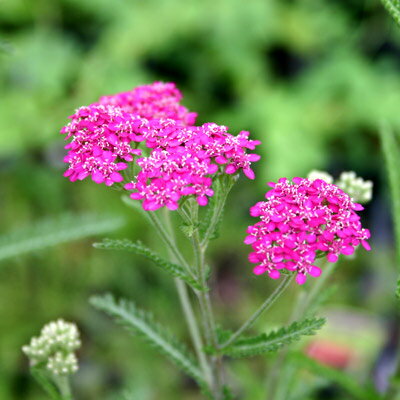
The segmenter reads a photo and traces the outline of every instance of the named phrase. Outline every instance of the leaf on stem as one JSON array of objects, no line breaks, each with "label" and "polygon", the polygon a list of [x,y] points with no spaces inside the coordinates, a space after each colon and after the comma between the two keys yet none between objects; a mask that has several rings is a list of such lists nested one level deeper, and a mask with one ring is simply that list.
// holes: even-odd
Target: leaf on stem
[{"label": "leaf on stem", "polygon": [[156,265],[174,277],[179,278],[197,290],[204,290],[203,286],[187,274],[186,270],[180,265],[170,262],[164,259],[144,245],[140,241],[136,242],[133,242],[127,239],[119,240],[105,239],[101,242],[92,244],[94,247],[100,249],[129,251],[143,256],[152,261]]},{"label": "leaf on stem", "polygon": [[34,225],[22,228],[0,237],[0,261],[8,258],[34,251],[41,250],[48,247],[94,235],[97,235],[117,229],[123,225],[123,218],[114,216],[103,216],[88,214],[79,215],[67,214],[50,219],[39,221]]},{"label": "leaf on stem", "polygon": [[362,385],[356,382],[354,378],[347,373],[333,368],[326,365],[323,365],[301,353],[296,352],[290,355],[290,362],[297,364],[297,366],[302,367],[313,373],[318,377],[322,377],[338,385],[354,398],[360,400],[376,400],[380,398],[379,394],[373,389],[372,385],[364,382]]},{"label": "leaf on stem", "polygon": [[398,0],[381,0],[383,5],[392,17],[398,26],[400,26],[400,1]]},{"label": "leaf on stem", "polygon": [[50,378],[48,373],[42,368],[44,367],[31,367],[30,371],[32,375],[34,378],[43,389],[50,397],[53,400],[63,400],[63,399],[57,388],[57,387],[54,383]]},{"label": "leaf on stem", "polygon": [[293,323],[287,327],[283,327],[279,329],[266,334],[265,333],[257,336],[239,339],[232,345],[222,350],[223,353],[229,356],[236,358],[248,357],[279,350],[283,346],[299,340],[304,336],[314,335],[318,329],[320,329],[325,323],[325,318],[313,318],[311,319],[306,319],[302,321]]},{"label": "leaf on stem", "polygon": [[91,297],[90,302],[96,308],[103,311],[115,319],[116,322],[123,326],[129,331],[136,334],[141,337],[153,347],[175,364],[182,370],[191,377],[203,388],[207,386],[205,382],[198,366],[192,355],[188,351],[185,346],[169,333],[162,325],[155,322],[151,314],[137,308],[135,304],[126,300],[121,300],[117,301],[110,295],[104,295]]},{"label": "leaf on stem", "polygon": [[219,229],[223,218],[223,214],[226,198],[237,179],[237,177],[229,175],[221,175],[214,181],[213,186],[214,194],[211,198],[207,207],[207,212],[200,225],[200,233],[205,240],[212,240],[218,238],[219,234]]}]

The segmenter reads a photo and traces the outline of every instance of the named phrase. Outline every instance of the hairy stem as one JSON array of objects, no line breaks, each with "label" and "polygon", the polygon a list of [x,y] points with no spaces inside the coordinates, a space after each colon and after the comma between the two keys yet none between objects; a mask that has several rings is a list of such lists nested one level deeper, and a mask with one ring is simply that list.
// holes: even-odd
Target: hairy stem
[{"label": "hairy stem", "polygon": [[262,304],[244,324],[224,343],[219,346],[221,349],[227,347],[233,343],[239,338],[242,333],[252,326],[262,313],[269,309],[280,296],[286,289],[289,285],[291,281],[292,276],[289,275],[285,275],[281,283],[275,290]]},{"label": "hairy stem", "polygon": [[[203,323],[207,344],[216,349],[218,348],[218,340],[216,331],[216,327],[210,296],[208,290],[204,291],[198,291],[197,294],[203,319]],[[192,243],[195,256],[196,266],[197,272],[201,283],[203,287],[208,288],[205,258],[205,253],[208,245],[202,245],[200,238],[198,229],[195,229],[192,238]],[[212,371],[215,379],[212,388],[212,392],[215,399],[218,400],[222,399],[224,383],[224,376],[222,356],[217,354],[211,357]],[[198,206],[196,202],[193,202],[191,209],[191,218],[194,226],[198,226]]]},{"label": "hairy stem", "polygon": [[[283,387],[290,381],[292,381],[295,370],[289,368],[285,368],[288,353],[288,349],[284,349],[279,355],[272,367],[267,381],[269,393],[268,400],[282,400],[282,393],[286,393]],[[304,317],[307,313],[312,303],[321,291],[325,283],[329,278],[336,267],[336,263],[334,264],[329,264],[324,270],[324,272],[308,293],[301,291],[300,290],[298,299],[296,302],[289,320],[289,324],[293,322],[297,319]]]},{"label": "hairy stem", "polygon": [[[209,364],[203,350],[203,344],[196,318],[190,300],[186,284],[178,278],[174,279],[181,305],[198,361],[202,370],[206,382],[212,387],[213,383],[213,378]],[[173,261],[182,263],[189,271],[189,267],[182,255],[177,247],[175,238],[169,216],[168,211],[166,211],[165,217],[167,225],[167,230],[158,218],[156,214],[149,212],[150,219],[153,223],[153,225],[167,246]]]}]

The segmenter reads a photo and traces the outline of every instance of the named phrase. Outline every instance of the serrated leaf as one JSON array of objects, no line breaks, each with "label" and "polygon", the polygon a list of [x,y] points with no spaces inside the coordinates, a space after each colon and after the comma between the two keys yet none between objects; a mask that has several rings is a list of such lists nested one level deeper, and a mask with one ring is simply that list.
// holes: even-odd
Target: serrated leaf
[{"label": "serrated leaf", "polygon": [[42,369],[44,368],[36,367],[31,367],[30,371],[32,375],[37,382],[50,397],[53,400],[63,400],[63,399],[56,386],[49,377],[49,375]]},{"label": "serrated leaf", "polygon": [[336,384],[346,391],[350,395],[355,399],[362,400],[377,400],[381,397],[370,384],[363,382],[362,385],[356,382],[354,378],[348,374],[337,369],[334,369],[326,365],[323,365],[301,353],[293,353],[290,357],[290,362],[298,364],[297,366],[305,368],[316,375]]},{"label": "serrated leaf", "polygon": [[283,346],[299,340],[304,336],[314,335],[318,329],[320,329],[325,323],[325,318],[313,318],[293,323],[287,327],[283,327],[275,331],[265,334],[266,333],[253,337],[245,338],[237,340],[234,344],[224,349],[223,348],[223,353],[232,357],[237,358],[253,356],[269,352],[273,352],[278,350]]},{"label": "serrated leaf", "polygon": [[109,250],[119,250],[133,252],[149,259],[156,265],[174,277],[179,278],[197,290],[204,290],[203,286],[196,281],[196,280],[189,276],[185,269],[180,265],[167,261],[151,250],[140,242],[133,242],[127,239],[119,240],[105,239],[101,242],[92,244],[95,248]]},{"label": "serrated leaf", "polygon": [[398,26],[400,27],[400,1],[398,0],[381,0],[384,6],[392,17]]},{"label": "serrated leaf", "polygon": [[210,199],[210,201],[207,207],[207,212],[200,225],[200,233],[205,241],[212,240],[217,238],[219,234],[218,232],[223,218],[223,212],[227,196],[232,188],[237,178],[234,176],[224,174],[214,181],[213,185],[214,195]]},{"label": "serrated leaf", "polygon": [[0,237],[0,261],[6,259],[19,255],[34,251],[41,250],[48,247],[87,237],[104,233],[117,229],[124,224],[122,217],[114,216],[104,216],[89,214],[76,215],[70,214],[65,214],[57,217],[36,222],[34,225],[22,228]]},{"label": "serrated leaf", "polygon": [[136,334],[141,337],[162,354],[175,364],[183,371],[191,377],[203,388],[207,387],[200,370],[192,355],[188,351],[185,346],[174,337],[162,326],[154,321],[153,315],[138,308],[134,303],[123,299],[117,302],[111,295],[104,295],[102,296],[95,296],[90,299],[90,303],[98,309],[103,311],[112,317],[129,331]]}]

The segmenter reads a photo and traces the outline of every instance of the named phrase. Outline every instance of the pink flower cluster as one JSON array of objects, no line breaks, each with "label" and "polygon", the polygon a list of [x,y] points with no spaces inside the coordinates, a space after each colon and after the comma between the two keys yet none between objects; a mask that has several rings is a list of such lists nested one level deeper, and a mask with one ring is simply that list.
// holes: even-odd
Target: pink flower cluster
[{"label": "pink flower cluster", "polygon": [[[199,126],[193,125],[196,115],[179,104],[181,96],[174,84],[157,82],[152,85],[141,86],[131,91],[101,98],[100,102],[79,109],[71,117],[71,122],[60,131],[71,141],[66,147],[69,151],[64,160],[70,166],[64,175],[72,181],[81,180],[89,176],[97,183],[104,183],[109,186],[117,182],[122,182],[126,180],[119,171],[126,169],[129,163],[134,163],[140,170],[125,183],[124,188],[130,191],[133,199],[143,200],[143,209],[150,211],[165,206],[172,210],[177,209],[181,196],[195,196],[200,205],[207,205],[209,196],[213,196],[212,179],[218,173],[234,174],[241,169],[248,178],[254,179],[251,163],[260,159],[259,155],[246,152],[254,149],[261,142],[249,139],[249,133],[243,130],[236,137],[227,132],[227,127],[209,123]],[[141,143],[145,145],[143,149],[137,148]]]},{"label": "pink flower cluster", "polygon": [[185,107],[180,104],[182,95],[173,83],[154,82],[153,84],[140,86],[130,91],[119,93],[115,95],[104,96],[100,98],[99,103],[105,105],[111,105],[122,109],[126,112],[148,119],[153,119],[168,118],[176,121],[180,121],[186,125],[194,125],[197,115],[195,112],[189,112]]},{"label": "pink flower cluster", "polygon": [[336,186],[319,179],[313,181],[301,178],[294,178],[292,183],[285,178],[281,178],[277,183],[270,183],[272,189],[266,193],[266,201],[258,203],[249,210],[252,217],[260,217],[260,221],[247,228],[248,235],[244,242],[252,246],[253,251],[249,256],[249,262],[257,264],[252,271],[257,275],[267,272],[272,279],[279,279],[282,270],[297,272],[296,278],[297,284],[305,284],[308,275],[317,277],[322,273],[321,269],[313,264],[318,256],[325,255],[329,262],[336,262],[339,254],[349,255],[353,253],[356,247],[360,244],[367,250],[371,249],[366,240],[371,236],[369,230],[361,227],[360,217],[355,212],[364,209],[361,205],[353,202],[349,196]]}]

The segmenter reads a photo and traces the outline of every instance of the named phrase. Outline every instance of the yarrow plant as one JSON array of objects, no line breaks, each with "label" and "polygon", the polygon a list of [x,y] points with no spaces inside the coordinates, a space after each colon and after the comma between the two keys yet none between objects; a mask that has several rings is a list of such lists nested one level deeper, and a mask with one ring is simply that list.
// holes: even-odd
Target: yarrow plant
[{"label": "yarrow plant", "polygon": [[[64,175],[71,181],[80,181],[90,177],[96,183],[116,187],[124,193],[123,200],[138,210],[155,229],[167,248],[170,259],[164,258],[140,242],[107,239],[95,244],[96,248],[134,252],[149,259],[157,266],[173,276],[192,343],[193,352],[175,338],[147,312],[140,309],[131,301],[114,299],[111,295],[95,296],[90,300],[93,305],[145,340],[197,382],[206,397],[216,400],[226,400],[235,398],[226,370],[227,357],[246,357],[275,351],[305,336],[314,334],[324,323],[324,319],[308,313],[307,307],[318,295],[318,290],[311,291],[305,299],[298,301],[297,320],[290,320],[288,326],[256,336],[245,335],[262,314],[270,308],[294,279],[300,285],[305,284],[308,276],[317,277],[322,274],[321,284],[331,270],[318,264],[320,258],[334,264],[340,255],[351,255],[360,244],[369,251],[369,231],[362,226],[358,212],[364,208],[342,188],[333,184],[326,172],[309,178],[279,179],[266,194],[266,199],[251,207],[250,214],[260,220],[247,228],[245,243],[253,248],[249,256],[255,275],[267,274],[272,279],[282,278],[275,289],[252,315],[235,331],[222,329],[214,314],[209,283],[210,270],[206,258],[207,249],[211,240],[216,238],[228,194],[241,173],[250,180],[256,179],[252,164],[261,158],[253,152],[260,142],[251,138],[247,130],[232,135],[226,126],[209,123],[195,125],[196,115],[181,104],[182,96],[173,83],[154,82],[123,93],[101,97],[97,102],[77,109],[61,132],[68,141],[65,162],[69,165]],[[40,338],[24,350],[32,360],[46,360],[47,367],[55,375],[72,371],[75,364],[68,352],[54,353],[48,360],[49,350]],[[179,219],[180,230],[190,241],[192,249],[191,260],[181,249],[182,244],[175,231]],[[273,385],[266,390],[275,394]]]}]

